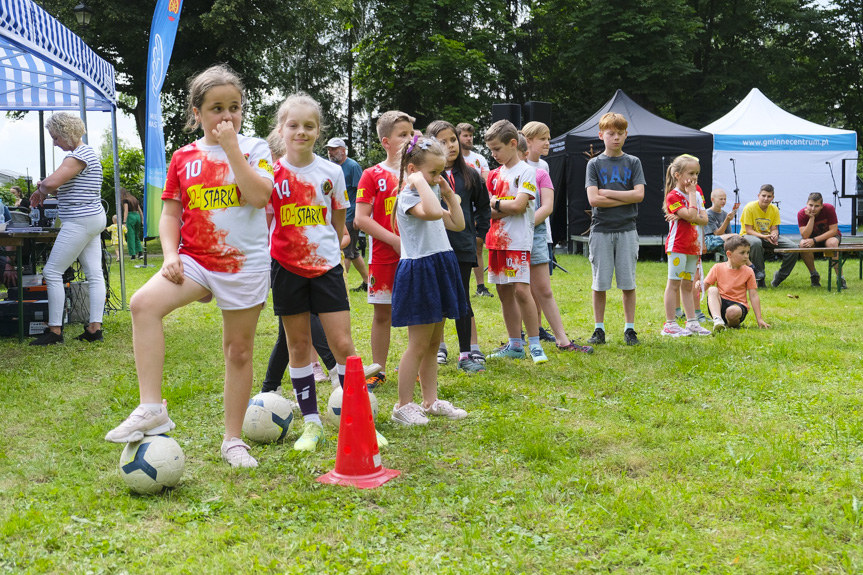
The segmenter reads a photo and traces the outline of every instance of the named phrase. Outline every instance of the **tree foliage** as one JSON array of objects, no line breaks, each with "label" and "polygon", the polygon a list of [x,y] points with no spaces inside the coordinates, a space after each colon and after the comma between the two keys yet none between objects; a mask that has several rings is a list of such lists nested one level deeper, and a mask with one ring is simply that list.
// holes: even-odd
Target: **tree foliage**
[{"label": "tree foliage", "polygon": [[[186,79],[214,62],[225,62],[243,75],[249,96],[246,118],[257,135],[267,134],[280,100],[292,91],[304,91],[321,101],[328,130],[322,135],[347,137],[353,155],[371,159],[375,154],[374,122],[381,111],[397,108],[416,116],[418,128],[437,118],[488,125],[492,102],[552,101],[554,135],[577,125],[620,88],[649,110],[685,125],[699,128],[726,113],[755,86],[782,107],[817,122],[863,131],[863,5],[857,0],[834,0],[828,4],[806,0],[529,0],[415,0],[407,4],[366,0],[286,0],[278,3],[259,0],[185,0],[176,44],[163,94],[167,146],[173,148],[193,138],[181,132]],[[124,0],[90,0],[95,16],[90,29],[80,31],[74,23],[71,1],[43,0],[44,7],[75,30],[117,69],[122,108],[134,115],[143,134],[147,39],[155,0],[143,0],[132,7]]]},{"label": "tree foliage", "polygon": [[[139,147],[131,145],[123,139],[118,139],[118,154],[120,173],[120,186],[126,189],[141,201],[143,197],[144,157],[143,151]],[[100,152],[100,161],[103,173],[103,179],[101,191],[102,198],[109,204],[109,216],[115,212],[115,198],[114,161],[112,145],[109,130],[106,130]]]}]

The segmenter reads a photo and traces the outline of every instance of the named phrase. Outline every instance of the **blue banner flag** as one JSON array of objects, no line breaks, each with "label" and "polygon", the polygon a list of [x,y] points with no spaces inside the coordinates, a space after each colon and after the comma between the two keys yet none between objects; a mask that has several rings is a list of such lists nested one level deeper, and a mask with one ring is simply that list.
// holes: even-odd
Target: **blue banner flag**
[{"label": "blue banner flag", "polygon": [[147,122],[145,140],[144,211],[144,229],[146,237],[157,237],[162,205],[161,197],[166,177],[165,143],[164,138],[160,95],[171,56],[179,22],[182,0],[157,0],[151,27],[148,56],[146,95]]}]

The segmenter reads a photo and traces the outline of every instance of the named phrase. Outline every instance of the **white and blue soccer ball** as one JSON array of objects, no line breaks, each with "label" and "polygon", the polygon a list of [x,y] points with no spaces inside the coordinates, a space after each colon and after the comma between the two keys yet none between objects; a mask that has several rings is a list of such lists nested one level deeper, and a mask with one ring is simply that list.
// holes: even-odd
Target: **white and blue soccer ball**
[{"label": "white and blue soccer ball", "polygon": [[121,476],[126,484],[133,492],[141,494],[153,494],[175,487],[179,482],[184,471],[185,457],[181,448],[175,440],[166,435],[145,436],[141,441],[126,444],[121,456],[119,466]]},{"label": "white and blue soccer ball", "polygon": [[267,443],[281,441],[285,438],[293,422],[294,416],[292,402],[277,393],[271,392],[259,393],[250,399],[244,419],[242,430],[249,439],[258,443]]},{"label": "white and blue soccer ball", "polygon": [[[327,410],[325,418],[327,422],[338,428],[340,425],[340,420],[342,407],[343,391],[343,387],[336,387],[330,395],[328,402]],[[378,411],[378,402],[375,395],[372,391],[368,391],[373,420],[377,417]]]}]

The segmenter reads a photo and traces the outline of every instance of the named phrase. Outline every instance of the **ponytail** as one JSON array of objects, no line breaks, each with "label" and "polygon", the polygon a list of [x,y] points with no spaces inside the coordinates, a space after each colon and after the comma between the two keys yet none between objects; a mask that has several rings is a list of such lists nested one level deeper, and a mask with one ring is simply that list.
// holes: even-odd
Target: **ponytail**
[{"label": "ponytail", "polygon": [[697,158],[688,154],[682,154],[674,159],[667,168],[665,184],[665,192],[662,201],[662,212],[667,215],[667,203],[666,199],[671,190],[675,188],[676,182],[673,174],[682,173],[690,164],[700,164]]}]

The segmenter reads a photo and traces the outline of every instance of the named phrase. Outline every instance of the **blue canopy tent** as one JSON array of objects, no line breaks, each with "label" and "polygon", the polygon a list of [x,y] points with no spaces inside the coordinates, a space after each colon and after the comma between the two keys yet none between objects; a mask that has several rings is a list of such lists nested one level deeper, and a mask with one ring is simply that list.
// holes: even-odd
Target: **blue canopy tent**
[{"label": "blue canopy tent", "polygon": [[[121,205],[117,138],[116,97],[113,66],[98,56],[82,40],[31,0],[0,0],[0,110],[15,111],[51,110],[56,111],[78,111],[85,123],[87,110],[111,112],[112,122],[112,146],[114,161],[115,202],[117,206]],[[124,264],[121,251],[120,263],[121,299],[123,310],[126,305]]]}]

